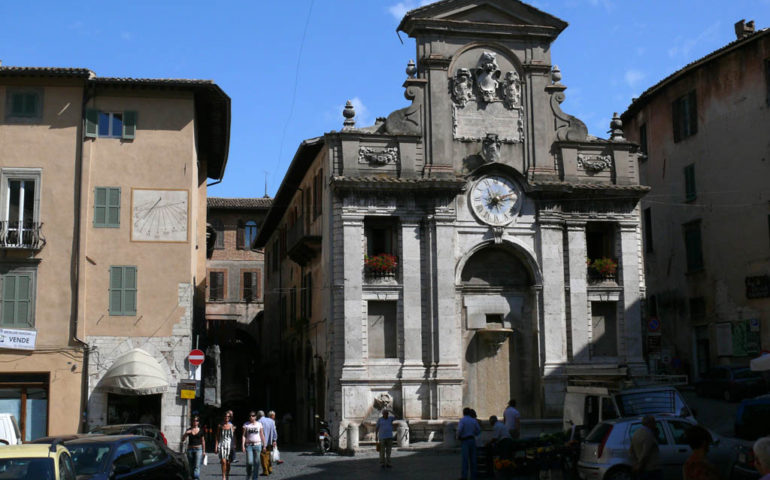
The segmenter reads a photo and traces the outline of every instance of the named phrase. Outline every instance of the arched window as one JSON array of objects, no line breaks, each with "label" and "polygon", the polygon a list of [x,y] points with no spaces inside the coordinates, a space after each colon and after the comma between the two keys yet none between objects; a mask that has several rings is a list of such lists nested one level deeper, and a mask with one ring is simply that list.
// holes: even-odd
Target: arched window
[{"label": "arched window", "polygon": [[250,220],[245,223],[244,238],[244,242],[243,249],[250,249],[253,243],[257,236],[258,230],[256,221]]}]

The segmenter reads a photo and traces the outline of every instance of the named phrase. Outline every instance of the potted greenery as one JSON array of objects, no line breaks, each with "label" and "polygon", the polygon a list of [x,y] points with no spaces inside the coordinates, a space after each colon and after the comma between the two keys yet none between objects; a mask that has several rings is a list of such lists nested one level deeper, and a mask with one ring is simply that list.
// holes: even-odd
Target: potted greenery
[{"label": "potted greenery", "polygon": [[371,256],[365,255],[364,262],[367,271],[374,274],[383,275],[395,274],[398,264],[397,257],[394,255],[386,253],[382,253]]},{"label": "potted greenery", "polygon": [[587,265],[589,272],[598,277],[605,279],[614,279],[617,272],[618,264],[615,260],[607,257],[603,257],[592,260],[587,258]]}]

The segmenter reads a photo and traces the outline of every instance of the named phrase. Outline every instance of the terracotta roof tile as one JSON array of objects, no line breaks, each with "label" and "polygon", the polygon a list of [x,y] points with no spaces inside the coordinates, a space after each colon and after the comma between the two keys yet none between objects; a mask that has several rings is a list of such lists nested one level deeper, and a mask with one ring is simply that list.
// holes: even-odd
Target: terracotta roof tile
[{"label": "terracotta roof tile", "polygon": [[212,208],[233,209],[268,209],[272,204],[272,198],[267,197],[241,198],[208,197],[207,202],[207,206],[210,210]]}]

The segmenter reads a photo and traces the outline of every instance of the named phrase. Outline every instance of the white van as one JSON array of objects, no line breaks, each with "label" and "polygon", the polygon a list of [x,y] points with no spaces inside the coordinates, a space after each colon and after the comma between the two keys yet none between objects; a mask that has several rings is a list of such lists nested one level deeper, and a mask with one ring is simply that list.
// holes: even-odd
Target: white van
[{"label": "white van", "polygon": [[605,387],[583,386],[568,386],[566,391],[564,408],[563,425],[565,430],[580,426],[584,426],[589,430],[599,422],[620,417],[639,416],[648,414],[678,416],[694,420],[694,415],[677,389],[672,386],[649,386],[637,388],[615,389]]},{"label": "white van", "polygon": [[22,443],[22,436],[18,424],[14,415],[9,413],[0,413],[0,446],[7,445],[16,445]]}]

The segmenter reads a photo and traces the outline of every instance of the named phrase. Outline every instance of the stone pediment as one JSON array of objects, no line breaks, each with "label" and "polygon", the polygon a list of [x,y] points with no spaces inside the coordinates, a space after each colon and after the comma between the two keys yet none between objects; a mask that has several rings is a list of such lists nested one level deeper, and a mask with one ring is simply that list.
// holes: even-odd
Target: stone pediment
[{"label": "stone pediment", "polygon": [[544,27],[554,30],[555,36],[567,27],[567,23],[553,16],[517,0],[442,0],[407,12],[398,29],[411,34],[417,24],[436,23],[463,22],[469,24],[491,24],[524,27]]}]

